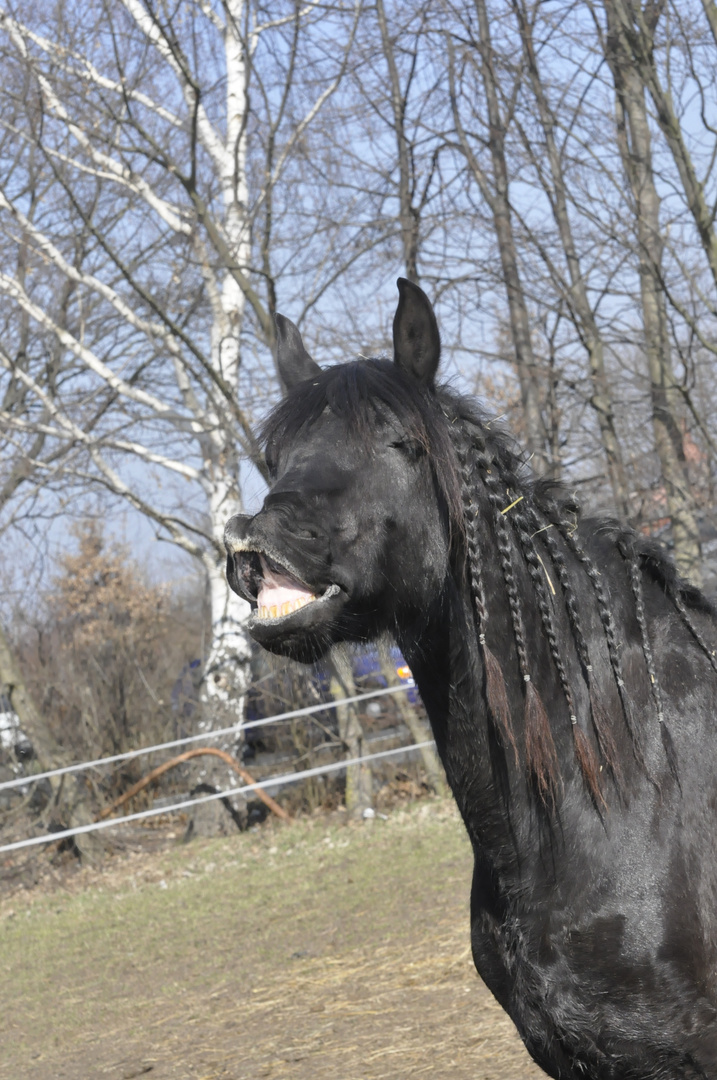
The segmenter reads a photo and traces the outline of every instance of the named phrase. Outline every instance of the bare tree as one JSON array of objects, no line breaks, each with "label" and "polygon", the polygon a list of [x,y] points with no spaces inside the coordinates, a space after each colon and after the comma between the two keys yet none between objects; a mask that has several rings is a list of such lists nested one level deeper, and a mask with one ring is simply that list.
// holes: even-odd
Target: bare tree
[{"label": "bare tree", "polygon": [[[621,446],[617,435],[613,402],[605,362],[605,348],[601,330],[589,299],[586,280],[572,227],[566,181],[562,163],[563,157],[557,141],[559,122],[548,96],[540,71],[533,34],[534,11],[529,11],[524,0],[510,0],[519,28],[525,67],[534,99],[544,144],[536,147],[523,127],[520,134],[537,176],[547,194],[558,231],[567,278],[550,255],[544,257],[553,280],[565,302],[566,309],[586,351],[592,387],[590,403],[597,416],[615,506],[623,517],[630,519],[629,487]],[[543,152],[547,156],[548,176],[542,160]]]},{"label": "bare tree", "polygon": [[[509,188],[510,182],[506,146],[506,137],[520,83],[520,71],[514,74],[512,84],[500,85],[501,76],[505,76],[505,68],[498,70],[498,59],[492,45],[490,22],[485,0],[474,0],[474,12],[479,34],[475,37],[467,9],[459,14],[457,31],[446,34],[449,89],[455,134],[472,176],[491,212],[507,301],[517,376],[519,381],[528,447],[539,470],[547,464],[548,435],[542,408],[539,366],[533,350],[529,313],[520,273]],[[474,98],[478,82],[482,83],[485,113],[481,111]],[[471,132],[464,122],[460,106],[464,103],[471,123],[478,123],[478,131]],[[482,164],[480,150],[483,146],[488,151],[490,170]],[[461,42],[459,58],[454,38]],[[505,104],[501,110],[501,96]]]},{"label": "bare tree", "polygon": [[[404,264],[406,276],[413,281],[419,281],[418,261],[420,242],[420,210],[426,199],[431,179],[430,173],[424,184],[423,196],[417,198],[416,154],[414,146],[407,131],[407,106],[418,57],[418,42],[415,38],[410,51],[410,66],[403,85],[396,58],[396,35],[391,33],[383,0],[376,0],[376,14],[380,33],[381,45],[387,68],[390,93],[393,132],[395,136],[398,165],[398,196],[399,218]],[[422,26],[419,27],[415,37],[420,38]],[[401,26],[399,33],[404,37],[405,29]],[[421,13],[421,24],[425,19],[425,13]]]},{"label": "bare tree", "polygon": [[[154,522],[158,534],[200,560],[209,581],[213,638],[207,664],[208,725],[221,710],[237,711],[246,682],[248,607],[226,587],[222,535],[226,519],[241,509],[242,461],[264,469],[254,430],[275,379],[262,360],[273,348],[273,313],[283,269],[288,298],[296,287],[286,270],[287,206],[303,196],[293,156],[300,158],[312,123],[340,84],[349,54],[359,8],[337,8],[330,20],[339,45],[326,56],[324,12],[317,4],[273,6],[270,13],[248,0],[227,0],[223,5],[106,0],[82,11],[68,0],[50,16],[28,22],[6,10],[0,19],[6,87],[2,121],[6,151],[0,171],[0,226],[7,248],[22,242],[24,267],[0,273],[1,304],[12,333],[5,337],[0,357],[6,373],[5,396],[19,386],[42,423],[3,411],[4,427],[73,451],[72,476],[79,482],[100,486]],[[25,325],[53,343],[61,376],[49,392],[43,357],[21,348]],[[328,265],[318,239],[311,250],[315,267]],[[65,309],[49,301],[59,291]]]},{"label": "bare tree", "polygon": [[660,200],[653,174],[651,140],[645,101],[645,90],[638,70],[630,58],[622,26],[616,18],[611,0],[604,0],[607,17],[606,56],[614,79],[616,96],[618,143],[632,196],[639,255],[640,282],[646,353],[651,382],[654,432],[672,525],[676,562],[681,571],[696,582],[701,580],[701,557],[699,531],[686,467],[679,411],[682,403],[672,364],[665,295],[661,285],[663,275],[663,245],[660,217]]}]

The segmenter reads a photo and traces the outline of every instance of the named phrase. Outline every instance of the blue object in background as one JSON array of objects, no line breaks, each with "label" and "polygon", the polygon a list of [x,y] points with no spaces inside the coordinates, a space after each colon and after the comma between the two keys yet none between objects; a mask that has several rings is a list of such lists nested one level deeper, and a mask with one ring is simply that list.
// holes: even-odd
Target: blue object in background
[{"label": "blue object in background", "polygon": [[199,684],[201,680],[201,663],[200,659],[194,659],[183,667],[171,690],[171,710],[179,718],[185,719],[191,717],[196,710],[199,702]]},{"label": "blue object in background", "polygon": [[[386,687],[388,682],[381,669],[378,650],[373,648],[359,651],[352,655],[352,667],[354,680],[357,684],[357,689],[366,691]],[[410,688],[406,695],[407,700],[414,704],[418,703],[418,694],[412,674],[398,647],[393,646],[389,651],[389,655],[401,684]]]},{"label": "blue object in background", "polygon": [[[252,657],[252,683],[246,698],[245,719],[250,722],[292,709],[286,694],[280,687],[281,673],[275,670],[263,650],[257,648]],[[179,725],[194,715],[199,705],[199,688],[202,676],[201,660],[195,659],[184,665],[171,690],[171,707]],[[352,674],[358,694],[386,687],[388,682],[381,668],[378,650],[373,647],[351,651]],[[318,703],[331,701],[330,674],[321,665],[307,669],[308,696]],[[405,698],[414,705],[418,703],[419,697],[411,672],[398,648],[394,646],[388,652],[400,683],[409,688]],[[271,706],[272,698],[277,704]]]}]

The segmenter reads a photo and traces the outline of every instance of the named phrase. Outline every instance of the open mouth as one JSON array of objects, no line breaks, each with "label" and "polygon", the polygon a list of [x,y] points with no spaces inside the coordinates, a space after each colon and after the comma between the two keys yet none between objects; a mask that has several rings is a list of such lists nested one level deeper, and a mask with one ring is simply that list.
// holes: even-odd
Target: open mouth
[{"label": "open mouth", "polygon": [[258,555],[261,571],[261,581],[257,594],[255,620],[266,621],[275,621],[291,615],[310,604],[319,604],[339,594],[339,585],[332,584],[318,595],[287,570],[263,554]]},{"label": "open mouth", "polygon": [[320,591],[308,585],[294,572],[263,551],[251,550],[241,550],[234,555],[234,566],[238,591],[251,602],[253,610],[251,621],[252,628],[258,624],[282,624],[301,620],[291,619],[299,612],[308,608],[316,609],[339,595],[341,591],[337,584],[332,584]]},{"label": "open mouth", "polygon": [[247,626],[253,639],[267,650],[303,663],[313,663],[319,660],[334,642],[346,639],[346,626],[350,624],[350,590],[330,579],[321,581],[326,568],[318,568],[312,584],[306,581],[289,556],[267,549],[266,543],[243,535],[230,535],[226,544],[228,553],[227,576],[231,588],[251,604],[252,612]]}]

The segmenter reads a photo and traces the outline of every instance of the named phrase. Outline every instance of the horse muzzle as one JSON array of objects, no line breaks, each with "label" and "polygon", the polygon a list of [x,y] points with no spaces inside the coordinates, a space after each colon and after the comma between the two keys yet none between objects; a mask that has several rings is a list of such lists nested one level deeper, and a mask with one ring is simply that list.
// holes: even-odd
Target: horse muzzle
[{"label": "horse muzzle", "polygon": [[225,532],[225,544],[227,551],[227,578],[231,589],[251,604],[252,610],[248,628],[255,640],[267,649],[304,661],[314,660],[324,650],[318,646],[328,626],[334,621],[346,602],[347,594],[337,583],[313,584],[308,581],[288,554],[277,550],[274,541],[263,535],[263,530],[250,527],[257,520],[241,514],[229,520]]}]

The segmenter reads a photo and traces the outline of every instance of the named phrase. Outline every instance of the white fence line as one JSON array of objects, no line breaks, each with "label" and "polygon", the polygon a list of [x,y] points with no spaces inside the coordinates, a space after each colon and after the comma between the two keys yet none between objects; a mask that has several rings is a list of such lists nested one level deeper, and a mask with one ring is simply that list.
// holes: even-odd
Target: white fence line
[{"label": "white fence line", "polygon": [[75,836],[125,824],[163,814],[171,813],[203,803],[239,794],[243,795],[252,791],[298,782],[308,778],[342,770],[355,765],[359,765],[379,759],[383,759],[403,753],[412,752],[434,745],[433,739],[361,757],[346,760],[304,770],[268,778],[253,784],[196,797],[167,806],[153,808],[119,818],[108,819],[73,828],[29,838],[0,846],[0,854],[32,846],[59,841]]},{"label": "white fence line", "polygon": [[287,720],[394,693],[403,692],[415,689],[412,684],[388,687],[356,696],[336,699],[323,703],[298,709],[245,723],[239,723],[229,727],[184,737],[179,739],[102,758],[73,764],[0,783],[0,791],[24,786],[44,779],[111,764],[164,750],[171,749],[194,742],[203,742],[227,735],[238,735],[242,732],[270,724]]}]

